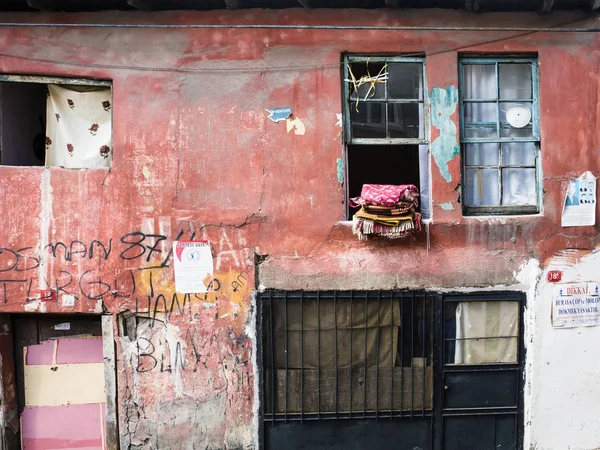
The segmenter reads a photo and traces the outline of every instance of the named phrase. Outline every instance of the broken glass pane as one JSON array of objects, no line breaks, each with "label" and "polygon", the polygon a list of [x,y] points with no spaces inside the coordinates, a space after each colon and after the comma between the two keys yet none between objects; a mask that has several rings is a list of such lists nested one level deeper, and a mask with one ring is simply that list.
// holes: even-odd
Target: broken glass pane
[{"label": "broken glass pane", "polygon": [[[357,84],[358,96],[363,101],[366,97],[376,99],[385,99],[385,93],[386,83],[382,82],[377,82],[374,80],[377,76],[385,74],[384,63],[378,62],[357,62],[349,64],[349,68],[355,79]],[[348,90],[350,93],[350,98],[355,101],[357,97],[354,84],[350,81],[345,81],[348,85]],[[348,80],[353,80],[349,72]]]}]

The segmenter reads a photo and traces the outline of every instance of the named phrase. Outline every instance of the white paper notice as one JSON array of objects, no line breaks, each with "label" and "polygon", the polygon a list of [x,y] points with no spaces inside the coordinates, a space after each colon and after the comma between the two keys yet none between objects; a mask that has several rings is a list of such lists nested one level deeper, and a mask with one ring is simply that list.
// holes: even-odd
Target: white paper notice
[{"label": "white paper notice", "polygon": [[213,277],[213,262],[210,244],[206,241],[173,241],[175,283],[176,293],[202,293],[207,292]]},{"label": "white paper notice", "polygon": [[554,327],[562,327],[566,328],[571,327],[600,325],[600,293],[599,291],[600,283],[594,282],[586,282],[582,283],[558,284],[554,288],[552,315],[552,322]]},{"label": "white paper notice", "polygon": [[591,172],[587,171],[582,175],[573,181],[569,186],[565,200],[562,215],[561,225],[564,227],[571,226],[591,226],[595,225],[596,200],[596,179]]}]

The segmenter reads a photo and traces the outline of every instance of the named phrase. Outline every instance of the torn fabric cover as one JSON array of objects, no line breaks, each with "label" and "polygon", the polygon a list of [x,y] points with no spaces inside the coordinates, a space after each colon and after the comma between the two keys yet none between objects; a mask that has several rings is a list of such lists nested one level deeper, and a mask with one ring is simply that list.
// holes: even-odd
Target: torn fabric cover
[{"label": "torn fabric cover", "polygon": [[79,168],[93,168],[110,167],[112,162],[112,97],[110,89],[75,90],[71,88],[55,85],[48,85],[49,95],[47,101],[46,140],[46,166],[50,167]]}]

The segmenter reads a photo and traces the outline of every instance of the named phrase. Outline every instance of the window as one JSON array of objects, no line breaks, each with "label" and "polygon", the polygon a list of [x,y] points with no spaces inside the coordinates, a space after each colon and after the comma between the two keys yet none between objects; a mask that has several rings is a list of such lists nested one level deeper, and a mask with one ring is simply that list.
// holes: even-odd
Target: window
[{"label": "window", "polygon": [[412,417],[425,414],[432,406],[433,328],[433,296],[422,292],[382,291],[331,291],[315,292],[293,291],[267,291],[261,294],[263,342],[264,419],[269,421],[338,418]]},{"label": "window", "polygon": [[[374,57],[347,55],[344,60],[343,84],[344,88],[344,113],[346,164],[346,187],[347,199],[360,196],[363,184],[412,184],[418,187],[421,194],[420,208],[424,218],[429,218],[429,170],[427,110],[424,58],[394,57]],[[350,219],[356,210],[347,205],[346,217]]]},{"label": "window", "polygon": [[460,98],[463,182],[462,187],[463,210],[467,214],[510,214],[539,212],[540,205],[539,154],[540,146],[537,86],[537,65],[535,59],[462,58],[460,62]]},{"label": "window", "polygon": [[1,165],[62,167],[76,169],[85,168],[110,167],[112,162],[112,98],[111,83],[107,81],[12,75],[0,75],[0,161]]}]

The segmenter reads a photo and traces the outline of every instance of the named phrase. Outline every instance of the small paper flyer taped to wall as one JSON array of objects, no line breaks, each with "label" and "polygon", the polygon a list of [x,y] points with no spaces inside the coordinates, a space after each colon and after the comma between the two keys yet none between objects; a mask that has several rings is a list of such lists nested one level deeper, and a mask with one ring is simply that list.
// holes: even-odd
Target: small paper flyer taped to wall
[{"label": "small paper flyer taped to wall", "polygon": [[596,202],[596,179],[591,172],[587,171],[569,184],[563,208],[561,223],[562,227],[575,226],[591,226],[595,225]]},{"label": "small paper flyer taped to wall", "polygon": [[173,241],[175,288],[177,293],[187,294],[208,292],[208,289],[212,282],[213,278],[213,261],[211,248],[208,241]]}]

